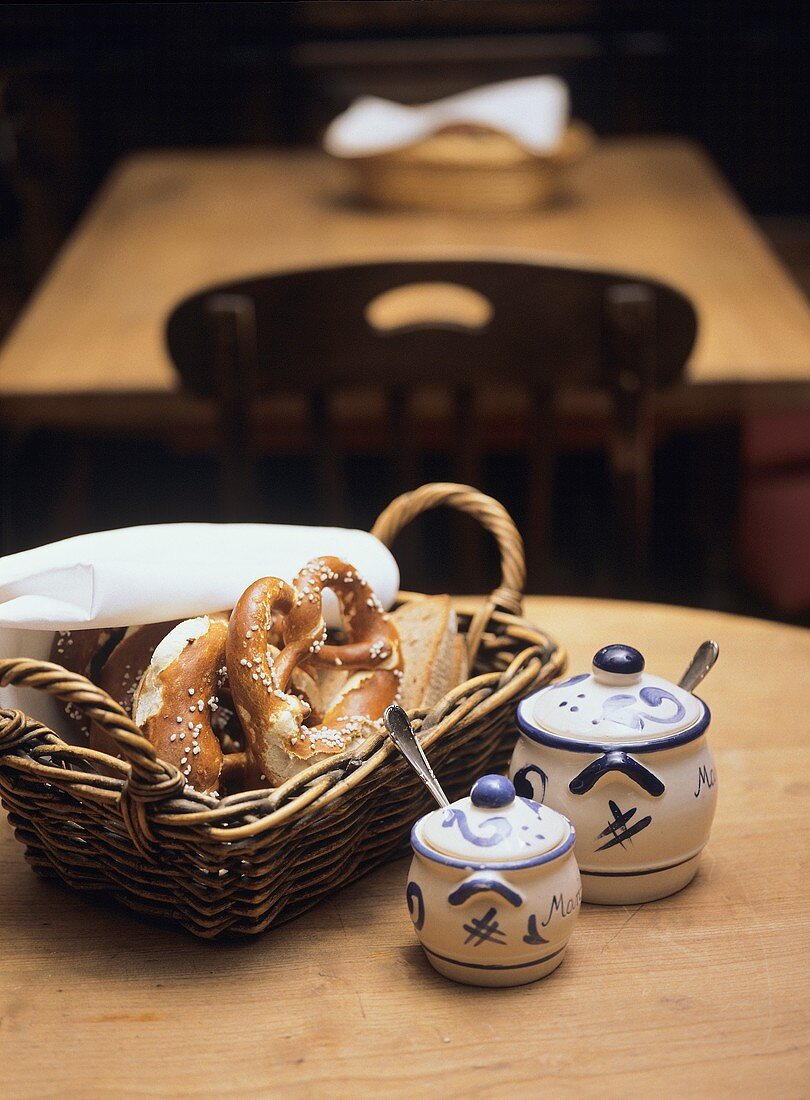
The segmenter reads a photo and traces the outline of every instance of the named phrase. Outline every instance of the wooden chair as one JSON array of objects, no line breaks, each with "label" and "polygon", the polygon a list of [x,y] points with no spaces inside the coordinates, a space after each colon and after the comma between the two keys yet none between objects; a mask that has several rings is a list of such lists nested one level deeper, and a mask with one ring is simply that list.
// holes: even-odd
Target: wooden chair
[{"label": "wooden chair", "polygon": [[[410,399],[416,387],[439,382],[452,394],[452,426],[447,443],[454,457],[456,480],[479,485],[482,442],[475,415],[475,392],[502,382],[519,383],[532,397],[526,534],[531,572],[543,565],[549,533],[556,393],[564,388],[597,387],[611,400],[609,451],[625,563],[637,572],[645,563],[652,503],[653,392],[677,380],[693,345],[696,329],[695,310],[684,296],[659,282],[611,272],[498,261],[466,260],[369,263],[285,272],[208,288],[180,302],[167,321],[167,344],[185,387],[193,394],[217,398],[221,431],[223,516],[255,517],[254,454],[250,410],[258,396],[292,391],[306,395],[316,438],[322,514],[327,521],[346,522],[340,439],[331,398],[336,391],[372,386],[384,392],[391,429],[390,452],[401,491],[418,483],[418,428]],[[449,288],[458,292],[461,309],[441,306]],[[397,318],[397,295],[418,305]]]}]

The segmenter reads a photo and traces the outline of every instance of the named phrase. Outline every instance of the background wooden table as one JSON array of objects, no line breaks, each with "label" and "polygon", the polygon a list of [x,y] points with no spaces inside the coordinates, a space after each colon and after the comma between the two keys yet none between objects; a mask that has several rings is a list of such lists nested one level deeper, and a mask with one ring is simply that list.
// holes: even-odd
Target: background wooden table
[{"label": "background wooden table", "polygon": [[810,1086],[809,873],[806,841],[809,811],[810,632],[716,613],[612,602],[531,598],[525,611],[569,646],[572,670],[588,668],[593,651],[609,641],[630,640],[644,651],[651,669],[677,679],[698,642],[711,635],[720,641],[721,659],[701,690],[714,714],[711,736],[719,770],[720,798],[712,838],[694,883],[680,894],[645,906],[606,908],[585,905],[563,967],[539,984],[511,990],[482,990],[454,985],[432,972],[414,938],[403,896],[407,864],[402,860],[365,878],[308,914],[250,943],[206,944],[35,879],[3,818],[0,841],[0,1068],[3,1096],[437,1096],[548,1095],[807,1096]]},{"label": "background wooden table", "polygon": [[581,166],[572,198],[546,211],[489,217],[413,212],[371,211],[351,203],[343,166],[316,152],[158,152],[132,156],[114,172],[28,306],[0,354],[0,392],[7,422],[129,423],[158,416],[170,424],[205,415],[200,405],[176,394],[176,380],[163,340],[164,320],[175,303],[190,292],[220,280],[286,268],[371,259],[496,255],[617,268],[664,279],[690,296],[701,315],[698,342],[688,368],[687,384],[666,396],[664,405],[695,418],[713,407],[738,412],[765,404],[810,402],[810,314],[806,302],[723,181],[699,149],[681,140],[605,140]]}]

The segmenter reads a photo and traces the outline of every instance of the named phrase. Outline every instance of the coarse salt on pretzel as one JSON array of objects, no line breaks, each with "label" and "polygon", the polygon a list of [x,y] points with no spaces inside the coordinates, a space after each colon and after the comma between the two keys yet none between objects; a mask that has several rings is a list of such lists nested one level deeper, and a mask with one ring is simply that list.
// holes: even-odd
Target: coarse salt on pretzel
[{"label": "coarse salt on pretzel", "polygon": [[[234,701],[246,735],[248,755],[259,779],[279,783],[322,756],[339,753],[370,734],[380,724],[385,708],[396,700],[402,674],[401,649],[397,630],[354,567],[331,556],[312,560],[297,576],[292,587],[277,578],[263,578],[243,593],[232,614],[228,633],[227,665]],[[349,673],[333,700],[324,704],[322,713],[290,690],[301,671],[317,676],[318,669],[341,669]],[[339,601],[349,641],[342,645],[325,644],[326,628],[322,613],[323,589],[330,589]],[[282,646],[267,645],[267,638],[281,623]]]},{"label": "coarse salt on pretzel", "polygon": [[96,683],[121,705],[128,714],[132,714],[134,699],[141,680],[152,659],[155,650],[161,642],[178,624],[177,620],[129,627],[111,651],[98,673]]},{"label": "coarse salt on pretzel", "polygon": [[223,765],[223,754],[220,742],[211,726],[211,715],[217,704],[215,692],[218,679],[224,666],[228,623],[224,617],[202,616],[179,623],[157,646],[136,694],[133,717],[143,733],[156,748],[158,756],[179,768],[189,785],[203,792],[217,792]]}]

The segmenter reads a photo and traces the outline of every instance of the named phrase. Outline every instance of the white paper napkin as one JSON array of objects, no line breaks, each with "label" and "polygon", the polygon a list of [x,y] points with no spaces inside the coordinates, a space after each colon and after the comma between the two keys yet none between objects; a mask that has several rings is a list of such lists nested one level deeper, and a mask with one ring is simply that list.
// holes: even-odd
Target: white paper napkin
[{"label": "white paper napkin", "polygon": [[361,97],[331,123],[324,137],[324,146],[331,155],[350,158],[377,154],[408,146],[448,126],[462,124],[485,126],[512,136],[530,151],[539,154],[548,153],[558,146],[569,120],[570,108],[568,88],[564,81],[554,76],[541,76],[500,82],[416,107],[411,107],[374,96]]},{"label": "white paper napkin", "polygon": [[[399,574],[395,559],[387,548],[370,533],[351,529],[251,524],[188,524],[142,526],[79,536],[0,559],[0,625],[41,629],[61,629],[131,625],[179,619],[231,608],[248,584],[269,574],[290,581],[307,561],[318,555],[335,555],[357,567],[385,607],[390,607],[398,588]],[[336,602],[329,600],[326,605],[328,625],[338,625]]]},{"label": "white paper napkin", "polygon": [[[384,607],[390,608],[399,586],[399,569],[390,551],[370,533],[352,529],[252,524],[198,524],[190,523],[136,527],[79,536],[0,559],[0,656],[46,659],[56,629],[137,625],[179,619],[232,608],[244,589],[259,577],[273,575],[290,581],[305,563],[315,556],[334,555],[354,565],[369,583]],[[53,699],[30,689],[0,688],[0,707],[16,707],[41,719],[69,739],[70,734]],[[339,625],[337,602],[329,591],[325,593],[324,613],[329,626]]]}]

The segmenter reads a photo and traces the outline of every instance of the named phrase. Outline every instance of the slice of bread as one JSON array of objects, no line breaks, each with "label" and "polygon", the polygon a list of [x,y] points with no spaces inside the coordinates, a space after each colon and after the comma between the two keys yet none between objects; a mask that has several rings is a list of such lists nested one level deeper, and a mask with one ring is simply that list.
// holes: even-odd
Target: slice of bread
[{"label": "slice of bread", "polygon": [[454,655],[453,682],[451,686],[456,686],[469,678],[469,666],[466,642],[466,637],[458,632],[454,638]]},{"label": "slice of bread", "polygon": [[448,596],[437,596],[407,602],[390,615],[400,634],[403,650],[403,676],[400,695],[401,704],[406,710],[429,709],[452,687],[466,676],[465,662],[458,647],[456,615]]}]

